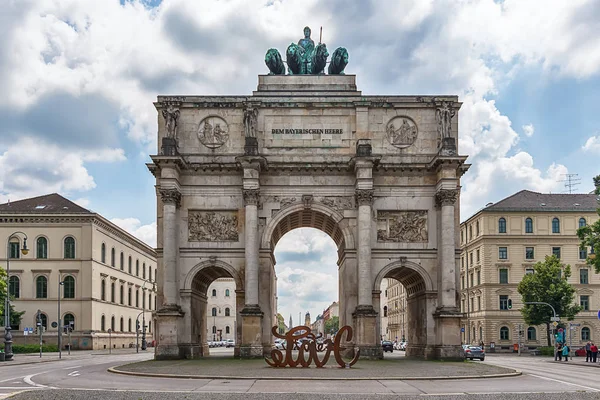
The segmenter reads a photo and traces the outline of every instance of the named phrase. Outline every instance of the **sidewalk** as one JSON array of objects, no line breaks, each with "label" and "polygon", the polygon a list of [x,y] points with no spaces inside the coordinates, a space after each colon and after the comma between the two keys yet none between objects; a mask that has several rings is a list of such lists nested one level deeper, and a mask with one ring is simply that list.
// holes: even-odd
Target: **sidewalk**
[{"label": "sidewalk", "polygon": [[[59,358],[59,352],[43,352],[41,359],[39,353],[34,353],[14,354],[11,361],[0,362],[0,368],[10,366],[26,364],[31,364],[47,362],[58,361],[73,359],[78,359],[95,356],[110,355],[135,354],[137,350],[133,349],[113,349],[110,353],[108,349],[104,349],[100,350],[72,350],[70,356],[67,351],[62,351],[62,358]],[[140,350],[140,353],[153,353],[155,348],[149,348],[145,351]]]},{"label": "sidewalk", "polygon": [[572,357],[574,358],[569,358],[569,361],[555,361],[553,357],[546,362],[565,364],[581,366],[596,368],[600,368],[600,358],[598,359],[596,363],[587,362],[585,361],[585,357]]}]

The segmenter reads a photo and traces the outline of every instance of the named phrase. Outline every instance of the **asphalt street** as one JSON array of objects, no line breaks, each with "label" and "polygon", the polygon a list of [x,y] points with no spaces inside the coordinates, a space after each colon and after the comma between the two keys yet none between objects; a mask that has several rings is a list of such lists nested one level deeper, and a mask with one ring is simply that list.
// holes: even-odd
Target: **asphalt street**
[{"label": "asphalt street", "polygon": [[[0,398],[13,394],[15,399],[59,399],[63,400],[96,398],[127,399],[174,399],[178,398],[197,399],[314,399],[319,398],[348,399],[392,398],[402,394],[407,399],[427,396],[431,398],[447,398],[521,399],[564,399],[567,392],[569,399],[600,399],[600,382],[597,378],[598,369],[582,366],[551,363],[547,358],[491,355],[484,362],[522,370],[524,375],[518,377],[486,379],[446,380],[441,381],[425,380],[320,381],[298,380],[285,381],[275,380],[178,379],[139,377],[114,374],[107,372],[107,368],[127,363],[151,359],[152,353],[100,355],[79,355],[75,354],[58,361],[34,364],[20,364],[0,363]],[[217,354],[232,350],[214,349]],[[391,357],[400,357],[397,352]]]}]

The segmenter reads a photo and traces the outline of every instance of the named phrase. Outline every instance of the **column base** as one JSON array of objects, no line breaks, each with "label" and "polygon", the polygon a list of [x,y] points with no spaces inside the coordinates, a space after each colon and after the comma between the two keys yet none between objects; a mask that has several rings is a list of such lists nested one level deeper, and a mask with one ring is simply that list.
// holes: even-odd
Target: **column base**
[{"label": "column base", "polygon": [[240,312],[242,319],[242,328],[241,341],[239,349],[239,358],[262,358],[264,355],[264,349],[262,343],[262,322],[264,314],[258,305],[246,305]]},{"label": "column base", "polygon": [[464,315],[456,308],[438,308],[434,314],[436,322],[436,343],[434,347],[434,355],[435,359],[446,360],[464,360],[464,355],[461,344],[460,331],[460,320]]},{"label": "column base", "polygon": [[187,346],[178,344],[178,326],[184,314],[177,305],[166,305],[156,312],[157,320],[157,327],[156,332],[158,333],[157,344],[155,351],[155,360],[160,360],[179,359],[186,358],[186,354],[193,354],[193,352],[189,352],[184,349]]},{"label": "column base", "polygon": [[376,319],[378,314],[372,306],[364,305],[360,305],[356,307],[355,311],[352,315],[355,329],[353,341],[355,345],[360,351],[360,359],[383,359],[383,351],[378,339]]}]

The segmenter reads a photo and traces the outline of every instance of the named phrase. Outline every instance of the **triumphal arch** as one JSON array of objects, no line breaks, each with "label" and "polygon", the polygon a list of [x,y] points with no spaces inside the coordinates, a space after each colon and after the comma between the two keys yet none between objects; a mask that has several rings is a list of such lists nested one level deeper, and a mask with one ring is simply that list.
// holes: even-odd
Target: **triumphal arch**
[{"label": "triumphal arch", "polygon": [[382,358],[379,335],[380,283],[386,277],[398,279],[408,291],[408,355],[425,358],[461,358],[459,314],[457,307],[459,202],[459,179],[466,170],[465,157],[457,154],[457,112],[461,104],[456,96],[365,96],[357,89],[356,76],[343,74],[349,53],[341,47],[334,52],[327,74],[324,69],[328,52],[324,44],[313,45],[309,35],[286,50],[288,74],[278,51],[270,48],[265,59],[271,74],[258,76],[257,90],[245,96],[158,96],[158,152],[147,165],[156,178],[158,241],[158,262],[157,359],[201,357],[207,353],[207,287],[219,277],[233,277],[237,288],[231,302],[236,305],[236,357],[259,357],[269,353],[272,346],[271,326],[276,325],[276,284],[274,248],[281,236],[298,227],[314,227],[327,233],[338,246],[340,325],[350,325],[354,331],[354,346],[360,348],[361,357]]}]

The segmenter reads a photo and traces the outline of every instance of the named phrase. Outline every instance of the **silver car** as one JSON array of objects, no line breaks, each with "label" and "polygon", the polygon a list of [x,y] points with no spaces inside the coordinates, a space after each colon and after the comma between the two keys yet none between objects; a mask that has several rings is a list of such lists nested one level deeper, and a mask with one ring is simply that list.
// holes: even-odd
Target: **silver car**
[{"label": "silver car", "polygon": [[484,361],[485,357],[485,353],[484,349],[478,346],[467,346],[464,350],[464,352],[465,358],[470,360],[479,359],[480,361]]}]

